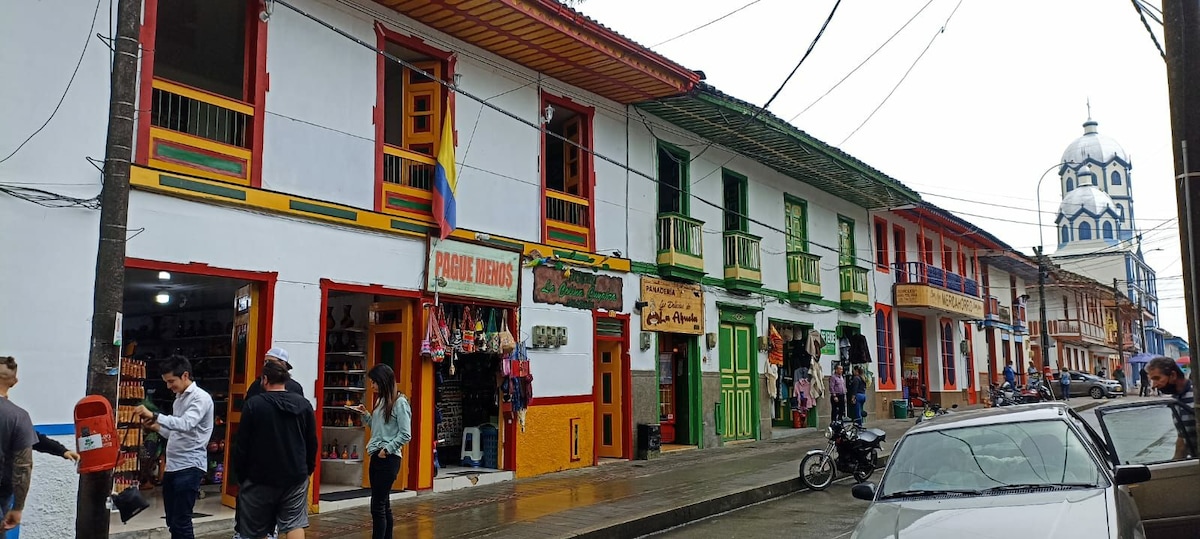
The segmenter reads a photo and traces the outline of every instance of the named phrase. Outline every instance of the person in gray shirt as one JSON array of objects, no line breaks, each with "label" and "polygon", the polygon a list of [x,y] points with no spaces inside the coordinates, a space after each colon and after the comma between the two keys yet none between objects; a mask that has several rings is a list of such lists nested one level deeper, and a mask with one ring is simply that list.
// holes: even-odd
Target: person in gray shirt
[{"label": "person in gray shirt", "polygon": [[[33,427],[29,414],[6,397],[0,400],[0,456],[3,460],[3,473],[11,484],[11,493],[5,493],[0,501],[5,513],[0,529],[0,537],[21,523],[22,514],[31,481],[33,462],[33,445],[38,442],[38,436]],[[10,387],[17,382],[17,362],[12,356],[0,357],[0,384]]]},{"label": "person in gray shirt", "polygon": [[194,537],[192,515],[202,478],[207,470],[207,446],[213,430],[213,399],[192,380],[190,360],[175,354],[161,363],[163,381],[175,395],[171,415],[148,411],[144,406],[137,407],[134,413],[141,418],[145,427],[158,433],[167,439],[165,472],[163,480],[163,503],[166,520],[172,538],[190,539]]}]

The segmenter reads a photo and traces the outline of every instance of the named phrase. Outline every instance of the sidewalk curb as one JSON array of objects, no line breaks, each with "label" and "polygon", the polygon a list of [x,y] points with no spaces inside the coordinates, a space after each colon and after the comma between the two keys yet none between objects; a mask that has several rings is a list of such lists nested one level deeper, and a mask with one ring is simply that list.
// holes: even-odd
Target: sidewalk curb
[{"label": "sidewalk curb", "polygon": [[[788,479],[716,497],[684,506],[668,509],[657,513],[641,516],[634,519],[584,531],[570,536],[575,538],[594,539],[617,537],[641,537],[670,529],[751,505],[803,491],[809,491],[798,477]],[[887,465],[891,455],[890,451],[879,457],[880,464],[876,472],[872,477],[877,477]],[[851,478],[847,475],[841,475],[837,480]]]}]

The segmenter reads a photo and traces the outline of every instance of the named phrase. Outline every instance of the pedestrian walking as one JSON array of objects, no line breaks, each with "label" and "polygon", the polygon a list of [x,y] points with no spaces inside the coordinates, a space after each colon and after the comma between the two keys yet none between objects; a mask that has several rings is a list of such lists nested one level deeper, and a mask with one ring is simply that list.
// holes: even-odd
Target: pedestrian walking
[{"label": "pedestrian walking", "polygon": [[1061,398],[1065,401],[1069,400],[1070,375],[1066,368],[1062,367],[1059,374],[1059,381],[1061,396]]},{"label": "pedestrian walking", "polygon": [[291,375],[282,361],[267,361],[263,367],[262,385],[263,392],[245,402],[232,453],[233,468],[239,487],[235,518],[235,538],[240,539],[259,539],[277,534],[288,539],[302,539],[309,524],[307,498],[309,478],[315,469],[318,448],[316,419],[312,406],[306,398],[286,388]]},{"label": "pedestrian walking", "polygon": [[0,523],[0,538],[4,537],[6,533],[21,524],[23,511],[31,482],[33,463],[33,447],[38,441],[38,436],[26,411],[12,402],[8,397],[8,392],[17,382],[17,362],[12,356],[0,357],[0,401],[0,462],[4,463],[1,471],[4,479],[0,500],[4,515],[3,519]]},{"label": "pedestrian walking", "polygon": [[395,374],[391,368],[384,364],[378,364],[369,371],[368,376],[372,383],[376,398],[370,412],[361,404],[349,407],[359,412],[370,428],[371,434],[366,450],[370,458],[368,476],[371,488],[370,510],[372,518],[372,539],[392,539],[393,519],[390,504],[391,488],[398,474],[401,463],[401,449],[411,439],[411,409],[407,398],[396,390]]},{"label": "pedestrian walking", "polygon": [[846,383],[843,368],[840,364],[834,367],[834,372],[829,381],[829,385],[831,409],[831,421],[839,421],[846,415]]},{"label": "pedestrian walking", "polygon": [[[277,347],[273,347],[264,355],[264,365],[271,362],[279,363],[284,366],[287,371],[292,371],[292,366],[289,361],[289,355],[286,349]],[[260,378],[253,381],[247,389],[245,397],[246,401],[255,396],[264,392],[263,385]],[[303,386],[289,376],[286,385],[286,391],[292,392],[304,397]]]},{"label": "pedestrian walking", "polygon": [[1139,396],[1145,397],[1149,395],[1150,387],[1149,377],[1144,364],[1139,371]]},{"label": "pedestrian walking", "polygon": [[200,483],[208,464],[207,445],[213,431],[213,399],[193,381],[190,361],[181,355],[172,355],[161,363],[162,379],[175,395],[171,415],[153,412],[142,406],[135,407],[135,415],[142,418],[144,427],[166,438],[166,463],[162,486],[162,499],[166,522],[172,539],[194,539],[192,514],[199,492]]}]

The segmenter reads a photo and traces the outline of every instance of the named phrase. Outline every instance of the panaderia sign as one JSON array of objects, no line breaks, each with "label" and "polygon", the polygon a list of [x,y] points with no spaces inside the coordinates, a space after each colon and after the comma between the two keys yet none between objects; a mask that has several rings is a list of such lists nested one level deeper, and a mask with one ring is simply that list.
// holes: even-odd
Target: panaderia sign
[{"label": "panaderia sign", "polygon": [[641,312],[641,330],[646,331],[665,332],[698,335],[704,334],[704,309],[703,292],[699,284],[687,284],[646,277],[641,277],[641,301],[646,303]]},{"label": "panaderia sign", "polygon": [[[431,242],[427,273],[426,291],[450,295],[475,298],[515,304],[518,299],[520,260],[520,253],[452,240],[441,240]],[[435,283],[438,276],[446,281],[439,286]]]}]

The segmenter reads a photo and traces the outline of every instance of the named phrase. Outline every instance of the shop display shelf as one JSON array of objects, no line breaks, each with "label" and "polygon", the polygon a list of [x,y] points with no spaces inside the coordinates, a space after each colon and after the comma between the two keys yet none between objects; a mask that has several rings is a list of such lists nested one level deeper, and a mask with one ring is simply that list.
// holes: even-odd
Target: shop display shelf
[{"label": "shop display shelf", "polygon": [[365,426],[354,426],[350,427],[344,426],[339,426],[323,425],[323,428],[327,429],[344,430],[351,431],[358,430],[362,430],[366,428]]},{"label": "shop display shelf", "polygon": [[342,356],[361,357],[365,357],[365,352],[357,351],[330,351],[325,353],[326,356]]},{"label": "shop display shelf", "polygon": [[173,337],[150,339],[140,339],[134,338],[128,339],[138,341],[138,345],[147,346],[153,344],[178,341],[191,341],[220,338],[231,338],[231,334],[227,333],[223,333],[219,334],[215,334],[198,336]]},{"label": "shop display shelf", "polygon": [[363,459],[331,459],[321,458],[322,462],[325,463],[351,464],[361,464],[363,461]]},{"label": "shop display shelf", "polygon": [[330,373],[337,374],[364,374],[367,372],[364,370],[328,370],[324,372],[328,374]]},{"label": "shop display shelf", "polygon": [[366,333],[366,329],[362,328],[354,327],[348,328],[328,328],[326,332],[335,332],[358,333]]},{"label": "shop display shelf", "polygon": [[328,386],[323,389],[328,390],[345,391],[362,392],[366,392],[365,388],[359,387],[328,387]]}]

